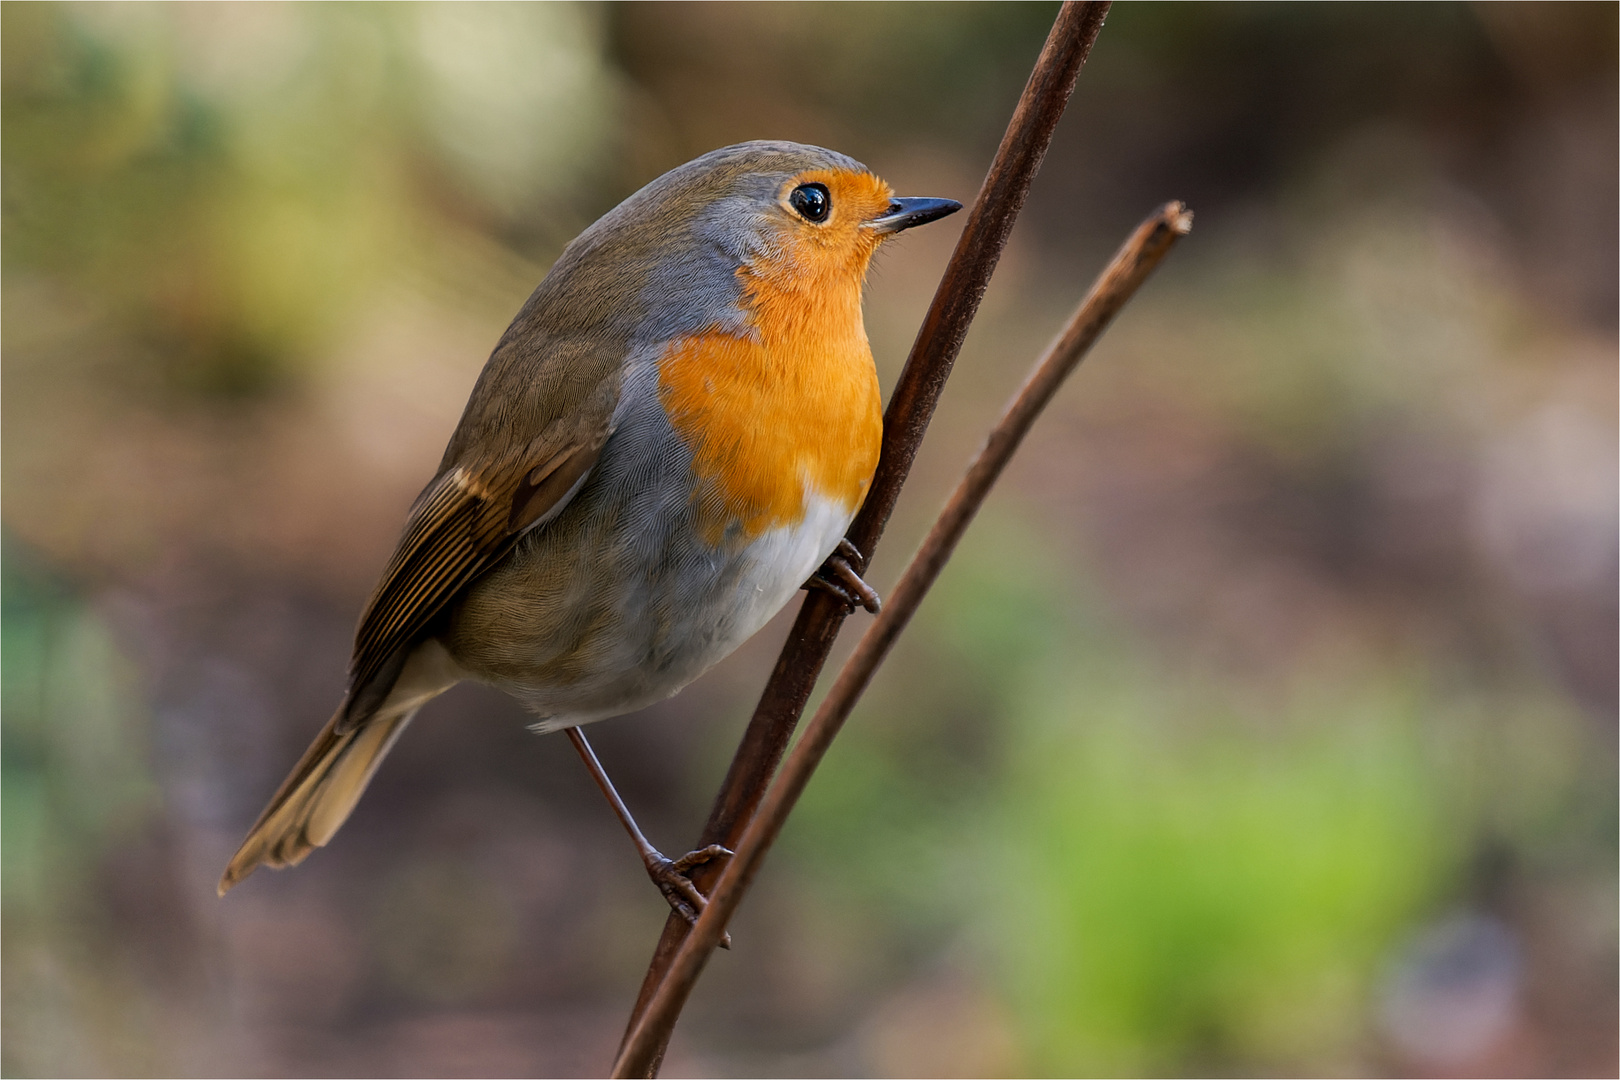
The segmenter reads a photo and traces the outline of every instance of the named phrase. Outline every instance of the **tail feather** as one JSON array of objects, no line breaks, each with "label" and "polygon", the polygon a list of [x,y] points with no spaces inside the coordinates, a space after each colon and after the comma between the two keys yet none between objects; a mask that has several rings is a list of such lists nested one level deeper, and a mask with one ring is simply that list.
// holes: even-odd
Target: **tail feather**
[{"label": "tail feather", "polygon": [[382,713],[341,734],[336,731],[342,709],[327,723],[266,807],[229,863],[217,887],[221,896],[261,864],[277,868],[298,864],[316,847],[324,846],[347,818],[383,759],[417,710]]},{"label": "tail feather", "polygon": [[384,757],[421,706],[456,683],[463,675],[440,643],[430,639],[413,649],[384,701],[368,715],[346,715],[343,707],[330,719],[269,802],[225,870],[218,887],[220,897],[262,864],[276,869],[300,863],[314,848],[324,846],[349,816]]}]

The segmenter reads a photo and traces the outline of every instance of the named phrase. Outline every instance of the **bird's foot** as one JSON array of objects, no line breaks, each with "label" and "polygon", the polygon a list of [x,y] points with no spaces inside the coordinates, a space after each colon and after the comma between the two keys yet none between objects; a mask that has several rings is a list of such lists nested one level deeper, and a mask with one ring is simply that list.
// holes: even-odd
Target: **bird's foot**
[{"label": "bird's foot", "polygon": [[[717,843],[671,860],[654,850],[644,860],[649,875],[672,909],[690,925],[694,925],[707,904],[707,900],[691,880],[690,871],[697,867],[719,859],[732,857],[733,852]],[[728,932],[721,937],[720,947],[729,949],[732,942]]]},{"label": "bird's foot", "polygon": [[835,550],[805,584],[804,588],[818,588],[828,592],[844,602],[850,612],[860,606],[874,615],[881,611],[882,603],[881,597],[861,577],[855,567],[865,563],[864,556],[846,539],[842,539]]}]

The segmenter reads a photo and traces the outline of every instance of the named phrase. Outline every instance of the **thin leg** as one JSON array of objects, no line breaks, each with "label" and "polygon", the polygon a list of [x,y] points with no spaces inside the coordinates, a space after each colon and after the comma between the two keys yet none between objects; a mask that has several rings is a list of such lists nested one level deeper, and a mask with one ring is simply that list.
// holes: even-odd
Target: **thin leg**
[{"label": "thin leg", "polygon": [[[637,824],[603,768],[579,727],[566,728],[568,737],[636,846],[649,875],[672,908],[690,923],[694,923],[708,901],[690,880],[689,870],[716,859],[729,857],[734,853],[718,844],[689,853],[676,860],[670,860],[651,845]],[[722,947],[730,948],[728,933],[722,940]]]},{"label": "thin leg", "polygon": [[854,565],[865,561],[863,555],[846,539],[842,539],[835,550],[803,587],[818,588],[831,593],[844,601],[850,610],[858,606],[875,615],[881,610],[882,604],[880,596],[861,578]]}]

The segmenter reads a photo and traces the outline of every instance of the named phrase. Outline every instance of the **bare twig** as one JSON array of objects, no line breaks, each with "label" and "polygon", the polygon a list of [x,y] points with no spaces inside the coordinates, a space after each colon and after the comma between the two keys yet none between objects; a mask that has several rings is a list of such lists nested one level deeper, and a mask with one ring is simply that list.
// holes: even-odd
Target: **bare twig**
[{"label": "bare twig", "polygon": [[[881,462],[861,512],[849,531],[849,539],[868,561],[880,539],[969,326],[1110,4],[1066,0],[1056,19],[972,209],[885,413]],[[806,598],[735,755],[698,844],[735,846],[760,802],[791,737],[846,614],[838,599],[814,590]],[[652,959],[625,1034],[634,1028],[690,928],[682,919],[670,916]],[[718,866],[699,867],[693,882],[706,892],[718,874]],[[662,1041],[639,1075],[655,1076],[663,1051]]]},{"label": "bare twig", "polygon": [[857,646],[764,799],[710,895],[708,906],[675,956],[668,973],[627,1038],[612,1075],[619,1077],[644,1075],[762,861],[818,765],[876,671],[924,598],[999,476],[1044,407],[1113,318],[1177,240],[1191,229],[1191,215],[1179,202],[1171,202],[1147,219],[1121,248],[1003,414],[885,604]]}]

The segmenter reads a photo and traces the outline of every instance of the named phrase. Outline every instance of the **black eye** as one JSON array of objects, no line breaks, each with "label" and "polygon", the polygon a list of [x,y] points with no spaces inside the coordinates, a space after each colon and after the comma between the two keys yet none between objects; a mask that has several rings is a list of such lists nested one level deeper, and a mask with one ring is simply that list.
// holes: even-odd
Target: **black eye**
[{"label": "black eye", "polygon": [[792,191],[789,197],[790,204],[808,221],[819,223],[827,218],[831,205],[831,199],[826,187],[818,183],[800,185]]}]

